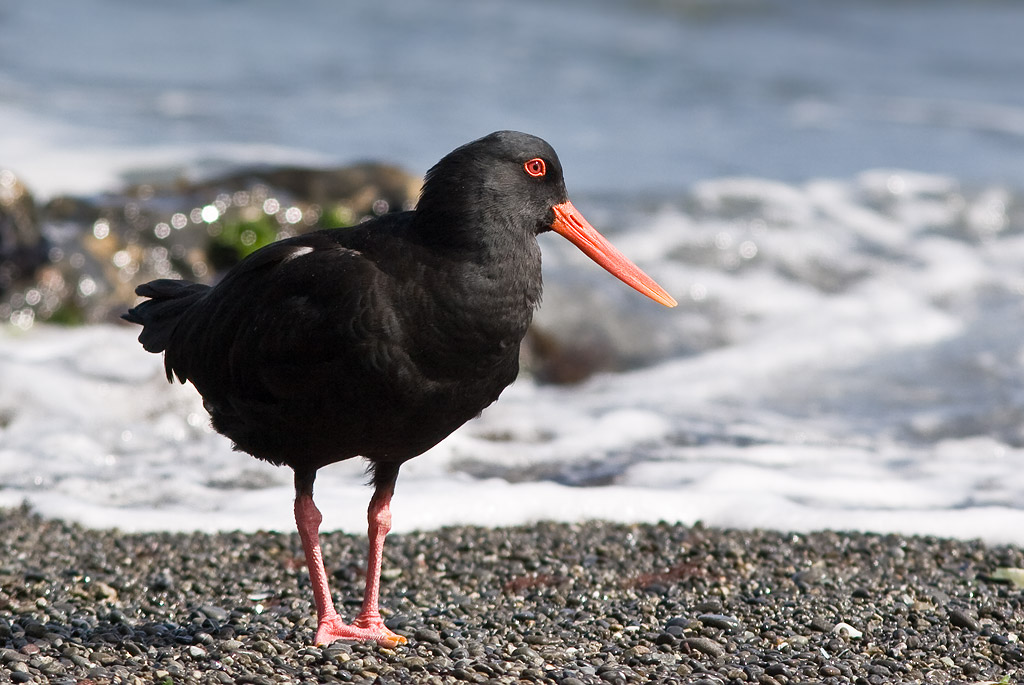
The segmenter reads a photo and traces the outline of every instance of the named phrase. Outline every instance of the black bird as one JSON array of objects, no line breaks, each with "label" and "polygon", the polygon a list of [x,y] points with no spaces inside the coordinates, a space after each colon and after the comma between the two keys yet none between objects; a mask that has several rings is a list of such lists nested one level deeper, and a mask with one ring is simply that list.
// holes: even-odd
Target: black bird
[{"label": "black bird", "polygon": [[[677,302],[598,234],[568,200],[558,156],[545,141],[527,134],[503,130],[469,143],[448,154],[428,172],[415,210],[385,215],[350,228],[322,230],[277,242],[258,250],[234,267],[215,287],[164,278],[139,286],[135,293],[148,298],[122,317],[144,327],[138,339],[147,351],[164,353],[168,380],[191,381],[203,398],[214,428],[232,440],[236,449],[295,471],[295,517],[310,574],[318,616],[317,645],[340,639],[373,640],[390,647],[406,640],[385,627],[377,608],[383,543],[391,525],[390,501],[401,464],[429,449],[492,403],[518,374],[519,347],[542,295],[541,256],[536,235],[554,229],[627,284],[668,307]],[[357,456],[368,459],[374,490],[368,509],[369,554],[363,607],[352,624],[345,624],[334,608],[318,540],[321,516],[311,497],[318,468]]]}]

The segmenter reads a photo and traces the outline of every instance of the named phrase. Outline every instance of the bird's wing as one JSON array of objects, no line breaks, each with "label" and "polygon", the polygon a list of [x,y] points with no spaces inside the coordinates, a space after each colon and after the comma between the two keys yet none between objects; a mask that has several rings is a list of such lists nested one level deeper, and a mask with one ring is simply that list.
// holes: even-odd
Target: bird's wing
[{"label": "bird's wing", "polygon": [[380,300],[389,290],[380,285],[386,278],[371,259],[330,232],[318,232],[266,246],[238,265],[180,324],[165,361],[180,379],[190,379],[210,404],[232,401],[269,403],[301,395],[313,401],[329,376],[335,383],[350,376],[353,384],[360,384],[379,362],[381,340],[388,340],[390,306]]}]

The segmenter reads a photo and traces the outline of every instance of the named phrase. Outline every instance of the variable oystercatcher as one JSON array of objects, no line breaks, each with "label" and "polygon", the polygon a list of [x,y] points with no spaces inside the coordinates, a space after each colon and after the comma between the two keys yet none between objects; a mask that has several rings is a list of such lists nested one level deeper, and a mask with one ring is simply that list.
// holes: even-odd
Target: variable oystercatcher
[{"label": "variable oystercatcher", "polygon": [[[391,522],[390,503],[400,465],[430,448],[493,402],[518,374],[519,347],[542,295],[541,255],[536,236],[551,229],[567,238],[608,271],[658,303],[673,307],[677,302],[598,234],[568,200],[558,156],[544,140],[522,133],[502,130],[457,148],[429,170],[415,210],[385,215],[352,227],[319,231],[269,244],[237,264],[215,287],[164,278],[139,286],[135,293],[148,298],[122,317],[144,327],[138,339],[148,352],[164,352],[168,380],[191,381],[203,398],[215,429],[231,439],[237,449],[295,471],[294,513],[309,570],[318,616],[317,645],[340,639],[371,640],[390,647],[406,641],[386,627],[377,609],[382,550]],[[345,624],[334,608],[318,540],[321,516],[313,501],[313,482],[320,466],[358,456],[368,459],[374,490],[368,509],[369,554],[363,607],[352,624]]]}]

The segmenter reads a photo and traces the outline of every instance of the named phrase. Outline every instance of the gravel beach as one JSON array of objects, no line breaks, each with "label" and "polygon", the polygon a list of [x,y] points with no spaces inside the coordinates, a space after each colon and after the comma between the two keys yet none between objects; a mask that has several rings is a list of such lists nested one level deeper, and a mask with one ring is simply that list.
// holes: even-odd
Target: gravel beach
[{"label": "gravel beach", "polygon": [[[315,623],[300,544],[295,533],[124,534],[42,519],[24,509],[0,511],[0,681],[71,683],[488,682],[603,683],[1008,683],[1024,681],[1024,590],[1003,578],[1024,566],[1024,549],[944,539],[830,532],[807,534],[709,529],[698,525],[540,524],[508,529],[461,527],[390,537],[385,552],[382,610],[389,626],[411,641],[393,650],[362,644],[310,645]],[[357,536],[329,532],[321,538],[340,611],[353,614],[361,597],[365,542]]]}]

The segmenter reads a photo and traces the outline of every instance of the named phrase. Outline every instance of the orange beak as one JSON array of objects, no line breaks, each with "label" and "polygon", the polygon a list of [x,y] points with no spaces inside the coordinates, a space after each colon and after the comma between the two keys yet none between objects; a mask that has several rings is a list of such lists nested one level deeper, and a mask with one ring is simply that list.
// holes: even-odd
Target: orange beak
[{"label": "orange beak", "polygon": [[552,207],[555,214],[555,220],[552,226],[553,230],[569,240],[594,261],[610,273],[639,292],[667,307],[675,307],[678,303],[665,290],[621,253],[596,230],[568,200]]}]

